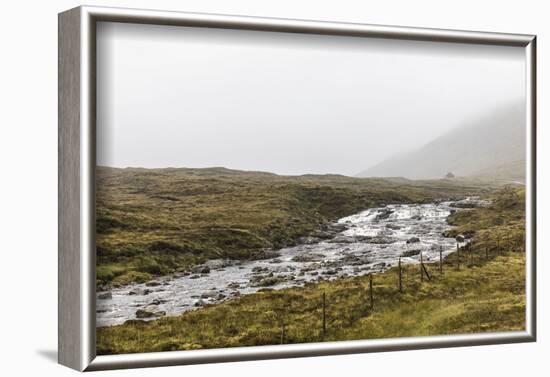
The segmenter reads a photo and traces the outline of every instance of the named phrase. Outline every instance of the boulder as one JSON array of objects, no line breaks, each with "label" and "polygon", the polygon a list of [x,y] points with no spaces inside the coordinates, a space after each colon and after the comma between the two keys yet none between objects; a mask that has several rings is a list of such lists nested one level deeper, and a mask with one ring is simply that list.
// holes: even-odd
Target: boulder
[{"label": "boulder", "polygon": [[203,299],[214,298],[218,296],[218,292],[214,290],[210,290],[210,291],[203,292],[200,297]]},{"label": "boulder", "polygon": [[194,303],[195,308],[196,307],[201,307],[207,305],[207,302],[205,300],[201,299],[200,299],[198,300]]},{"label": "boulder", "polygon": [[393,215],[394,211],[395,210],[388,209],[386,208],[379,211],[375,218],[375,220],[384,220],[389,218],[392,213]]},{"label": "boulder", "polygon": [[272,276],[268,275],[258,280],[253,282],[251,281],[252,285],[258,287],[267,287],[275,285],[285,281],[285,278],[281,276],[273,276],[273,274],[270,275]]},{"label": "boulder", "polygon": [[420,254],[421,250],[419,249],[415,249],[413,250],[408,250],[402,253],[401,256],[404,257],[408,257],[415,256],[419,254]]},{"label": "boulder", "polygon": [[252,268],[252,272],[255,273],[269,272],[268,271],[270,270],[266,267],[256,266]]},{"label": "boulder", "polygon": [[158,310],[158,307],[155,305],[149,305],[142,309],[138,309],[136,312],[136,317],[141,319],[146,318],[156,318],[161,317],[166,315],[165,311]]},{"label": "boulder", "polygon": [[205,274],[209,274],[211,270],[209,266],[202,266],[198,272],[198,273]]},{"label": "boulder", "polygon": [[420,242],[420,239],[417,237],[413,237],[409,238],[406,242],[407,244],[416,243]]},{"label": "boulder", "polygon": [[465,241],[465,239],[464,235],[459,234],[459,236],[458,234],[455,238],[456,241],[461,243]]},{"label": "boulder", "polygon": [[147,295],[152,292],[150,291],[152,290],[145,288],[134,288],[136,289],[132,289],[128,294],[129,295]]},{"label": "boulder", "polygon": [[328,242],[333,243],[353,243],[355,242],[355,238],[347,236],[341,235],[339,235],[329,240]]},{"label": "boulder", "polygon": [[380,269],[385,267],[386,265],[386,263],[384,262],[381,262],[377,263],[373,265],[372,264],[372,269]]},{"label": "boulder", "polygon": [[276,258],[280,256],[280,253],[277,252],[272,250],[265,250],[258,254],[257,254],[255,259],[261,260],[268,259]]},{"label": "boulder", "polygon": [[110,292],[102,292],[98,294],[97,299],[101,300],[105,300],[112,299],[112,293]]},{"label": "boulder", "polygon": [[386,228],[393,230],[398,230],[402,229],[402,227],[398,225],[393,224],[389,223],[391,224],[386,224]]},{"label": "boulder", "polygon": [[315,253],[305,253],[307,254],[302,254],[294,256],[292,259],[293,262],[309,262],[322,260],[325,257],[321,254]]},{"label": "boulder", "polygon": [[381,236],[377,236],[370,238],[368,241],[368,243],[377,244],[391,244],[397,242],[397,240],[393,238]]},{"label": "boulder", "polygon": [[354,238],[355,242],[367,242],[371,241],[373,237],[372,236],[360,235],[355,235]]},{"label": "boulder", "polygon": [[211,269],[219,269],[230,266],[230,262],[222,259],[213,259],[215,260],[210,260],[205,263],[204,266],[206,266],[210,268]]},{"label": "boulder", "polygon": [[347,225],[343,223],[334,223],[330,225],[329,228],[334,231],[339,232],[343,231],[347,229]]},{"label": "boulder", "polygon": [[345,266],[359,266],[370,263],[370,261],[366,256],[362,255],[363,256],[358,256],[351,254],[350,254],[341,259],[344,263]]}]

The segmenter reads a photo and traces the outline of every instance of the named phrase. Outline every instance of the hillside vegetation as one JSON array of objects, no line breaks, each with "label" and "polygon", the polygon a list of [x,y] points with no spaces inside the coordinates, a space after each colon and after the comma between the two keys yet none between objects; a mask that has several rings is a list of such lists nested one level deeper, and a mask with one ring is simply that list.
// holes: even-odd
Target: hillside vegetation
[{"label": "hillside vegetation", "polygon": [[279,176],[271,173],[238,171],[221,168],[195,169],[122,169],[98,167],[96,201],[97,285],[118,285],[136,281],[143,282],[155,276],[186,269],[207,259],[224,258],[245,259],[262,258],[265,251],[295,244],[300,239],[327,223],[370,207],[390,203],[419,202],[483,192],[484,183],[473,181],[446,180],[426,181],[363,179],[332,175]]},{"label": "hillside vegetation", "polygon": [[[368,276],[325,282],[276,291],[267,290],[189,312],[176,317],[169,317],[149,322],[131,320],[120,326],[98,328],[97,349],[99,354],[110,354],[262,345],[330,341],[524,330],[525,326],[525,257],[521,243],[510,241],[524,239],[524,191],[507,189],[491,195],[494,203],[488,207],[462,211],[451,217],[457,232],[467,232],[474,239],[473,248],[452,254],[444,262],[442,274],[436,264],[426,265],[432,279],[420,282],[419,265],[408,265],[403,268],[403,292],[398,291],[398,276],[396,268],[373,275],[373,302],[371,307]],[[323,327],[323,293],[325,297],[325,331]],[[497,242],[498,237],[506,235],[510,242]]]},{"label": "hillside vegetation", "polygon": [[474,241],[477,246],[482,247],[494,247],[498,246],[507,247],[517,247],[524,244],[525,228],[525,188],[518,188],[507,187],[491,194],[485,196],[492,201],[492,205],[485,207],[479,208],[474,211],[459,211],[449,216],[448,223],[455,226],[447,232],[447,236],[454,237],[460,233],[468,237],[475,237]]}]

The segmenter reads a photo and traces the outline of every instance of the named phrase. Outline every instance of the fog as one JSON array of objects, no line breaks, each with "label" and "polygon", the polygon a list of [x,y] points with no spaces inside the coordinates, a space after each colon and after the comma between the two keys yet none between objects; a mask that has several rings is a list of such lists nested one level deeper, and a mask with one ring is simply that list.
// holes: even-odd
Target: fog
[{"label": "fog", "polygon": [[525,58],[523,48],[388,40],[353,37],[343,37],[109,23],[100,23],[97,32],[98,62],[97,164],[118,167],[198,167],[221,166],[234,169],[268,171],[280,174],[331,173],[353,175],[396,154],[415,149],[467,121],[475,120],[507,103],[525,98]]}]

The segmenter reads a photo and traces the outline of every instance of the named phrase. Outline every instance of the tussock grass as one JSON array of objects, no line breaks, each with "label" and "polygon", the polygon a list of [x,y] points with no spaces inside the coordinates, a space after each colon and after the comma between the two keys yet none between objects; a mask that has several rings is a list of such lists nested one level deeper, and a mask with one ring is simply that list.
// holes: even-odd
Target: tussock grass
[{"label": "tussock grass", "polygon": [[[368,276],[325,282],[277,291],[266,290],[216,305],[209,306],[174,317],[164,318],[150,322],[129,321],[122,325],[97,329],[97,349],[99,354],[110,354],[278,344],[367,339],[523,330],[525,325],[525,254],[512,244],[492,244],[498,240],[493,233],[507,231],[521,238],[524,225],[523,190],[506,190],[492,194],[493,204],[488,207],[465,211],[451,219],[461,233],[471,228],[474,237],[473,262],[469,251],[462,250],[459,269],[456,263],[457,253],[452,254],[444,263],[443,274],[439,273],[437,264],[426,265],[432,279],[421,283],[419,265],[407,265],[403,267],[403,293],[398,292],[398,276],[396,268],[373,275],[374,306],[370,309]],[[326,294],[326,334],[322,328],[322,294]],[[487,244],[478,243],[478,237]],[[284,339],[282,333],[284,323]]]},{"label": "tussock grass", "polygon": [[[434,265],[428,265],[433,280],[420,283],[417,265],[404,266],[404,292],[399,294],[397,287],[397,274],[395,269],[373,276],[374,310],[370,310],[367,276],[277,291],[269,290],[173,317],[165,318],[150,322],[130,321],[123,325],[97,329],[97,353],[108,354],[281,344],[282,322],[285,328],[285,344],[294,343],[436,335],[523,330],[525,322],[525,261],[523,253],[507,253],[475,266],[456,269],[452,263],[446,263],[444,273],[440,276]],[[326,313],[327,333],[323,337],[322,324],[322,293],[326,294]]]}]

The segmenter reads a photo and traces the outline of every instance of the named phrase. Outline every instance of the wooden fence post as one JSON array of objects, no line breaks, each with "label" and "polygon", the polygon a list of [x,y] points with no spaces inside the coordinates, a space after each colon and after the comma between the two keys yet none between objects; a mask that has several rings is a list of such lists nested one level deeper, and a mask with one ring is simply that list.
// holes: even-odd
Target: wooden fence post
[{"label": "wooden fence post", "polygon": [[373,273],[369,274],[369,292],[370,302],[370,306],[371,312],[374,308],[373,291],[373,281],[372,274]]},{"label": "wooden fence post", "polygon": [[285,342],[285,326],[284,319],[281,323],[281,344],[284,344]]},{"label": "wooden fence post", "polygon": [[488,255],[488,246],[486,243],[485,248],[485,260],[488,260],[489,256]]},{"label": "wooden fence post", "polygon": [[473,243],[474,241],[472,240],[469,245],[470,259],[470,266],[473,267],[474,263],[474,250]]},{"label": "wooden fence post", "polygon": [[456,269],[459,270],[460,268],[460,251],[459,244],[457,241],[456,261],[457,259]]},{"label": "wooden fence post", "polygon": [[325,338],[326,334],[326,294],[324,291],[322,296],[323,298],[323,304],[322,319],[323,335],[323,339]]},{"label": "wooden fence post", "polygon": [[428,281],[432,279],[431,278],[423,262],[423,260],[422,251],[420,254],[420,265],[421,283],[423,280],[423,274],[425,274],[428,280]]},{"label": "wooden fence post", "polygon": [[420,281],[423,282],[423,255],[421,251],[420,254]]},{"label": "wooden fence post", "polygon": [[443,272],[443,268],[442,253],[443,249],[441,245],[440,244],[439,255],[439,271],[441,275]]},{"label": "wooden fence post", "polygon": [[401,257],[399,257],[398,264],[398,282],[399,292],[402,293],[402,272]]}]

